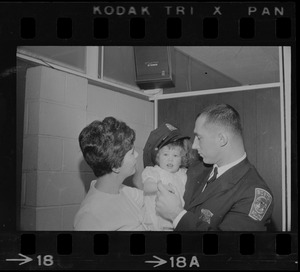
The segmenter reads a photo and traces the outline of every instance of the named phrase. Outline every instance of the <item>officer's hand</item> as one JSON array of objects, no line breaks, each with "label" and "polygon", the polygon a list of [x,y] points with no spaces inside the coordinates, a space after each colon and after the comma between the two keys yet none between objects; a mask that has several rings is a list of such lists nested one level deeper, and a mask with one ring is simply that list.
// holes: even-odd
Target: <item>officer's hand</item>
[{"label": "officer's hand", "polygon": [[170,184],[166,187],[159,181],[157,185],[158,189],[156,200],[156,211],[163,217],[169,220],[173,221],[177,216],[183,209],[180,197],[178,192],[175,187]]}]

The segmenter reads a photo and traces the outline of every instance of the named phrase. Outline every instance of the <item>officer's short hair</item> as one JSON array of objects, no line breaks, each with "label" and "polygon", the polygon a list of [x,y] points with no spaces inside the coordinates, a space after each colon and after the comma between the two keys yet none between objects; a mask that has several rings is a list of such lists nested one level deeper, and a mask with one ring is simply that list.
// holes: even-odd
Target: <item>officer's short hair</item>
[{"label": "officer's short hair", "polygon": [[227,104],[214,104],[205,108],[197,117],[197,119],[200,115],[205,117],[205,124],[215,124],[224,126],[229,129],[234,133],[238,135],[242,136],[242,128],[240,116],[238,112],[231,106]]}]

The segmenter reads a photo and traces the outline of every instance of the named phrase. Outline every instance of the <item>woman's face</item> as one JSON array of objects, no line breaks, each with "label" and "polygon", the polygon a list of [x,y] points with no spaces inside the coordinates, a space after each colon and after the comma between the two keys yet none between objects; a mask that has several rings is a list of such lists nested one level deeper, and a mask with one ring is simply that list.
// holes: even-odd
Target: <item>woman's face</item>
[{"label": "woman's face", "polygon": [[136,166],[138,154],[135,150],[134,146],[133,148],[126,153],[124,158],[123,161],[122,165],[119,172],[123,174],[125,178],[132,175],[136,172]]}]

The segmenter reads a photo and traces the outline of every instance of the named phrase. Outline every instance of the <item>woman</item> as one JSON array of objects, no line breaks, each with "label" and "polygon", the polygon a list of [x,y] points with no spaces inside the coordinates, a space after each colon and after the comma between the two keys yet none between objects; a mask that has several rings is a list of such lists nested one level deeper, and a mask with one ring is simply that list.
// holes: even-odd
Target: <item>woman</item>
[{"label": "woman", "polygon": [[79,136],[79,144],[85,160],[92,169],[97,179],[91,182],[90,188],[75,217],[74,226],[74,230],[117,231],[141,231],[149,229],[144,224],[145,211],[144,206],[143,192],[139,189],[126,186],[122,184],[125,179],[135,173],[135,167],[138,154],[134,148],[135,132],[123,122],[119,121],[112,117],[108,117],[101,121],[95,121],[83,129]]}]

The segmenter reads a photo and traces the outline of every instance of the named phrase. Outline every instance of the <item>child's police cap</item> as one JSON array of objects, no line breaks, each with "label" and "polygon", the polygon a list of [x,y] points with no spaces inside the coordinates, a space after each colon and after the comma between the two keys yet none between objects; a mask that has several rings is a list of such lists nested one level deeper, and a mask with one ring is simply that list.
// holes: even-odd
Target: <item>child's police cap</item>
[{"label": "child's police cap", "polygon": [[168,144],[182,139],[189,139],[190,137],[182,134],[179,129],[168,123],[163,123],[156,129],[151,132],[144,147],[143,152],[143,159],[144,167],[149,166],[153,166],[156,164],[155,161],[156,155],[159,149]]}]

